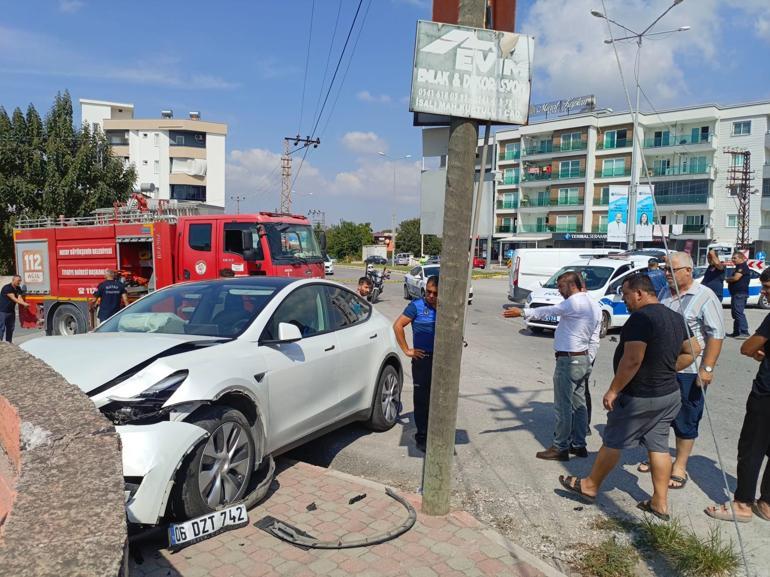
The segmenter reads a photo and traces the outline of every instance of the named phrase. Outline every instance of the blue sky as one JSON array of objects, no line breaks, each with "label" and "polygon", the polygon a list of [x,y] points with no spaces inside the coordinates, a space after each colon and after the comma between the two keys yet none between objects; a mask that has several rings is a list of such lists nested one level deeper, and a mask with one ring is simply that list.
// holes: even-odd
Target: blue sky
[{"label": "blue sky", "polygon": [[[0,104],[9,110],[32,103],[43,113],[57,91],[68,89],[74,99],[89,98],[135,103],[137,117],[155,117],[161,109],[173,108],[177,115],[200,109],[204,119],[228,123],[228,195],[246,195],[242,210],[272,209],[277,206],[280,184],[278,165],[283,136],[312,132],[337,12],[340,18],[326,79],[330,77],[359,0],[316,0],[304,105],[302,99],[312,0],[236,0],[223,2],[54,0],[29,2],[0,0]],[[336,95],[349,61],[345,59],[318,129],[323,144],[309,154],[295,185],[295,211],[325,210],[328,223],[341,218],[372,222],[376,228],[387,227],[395,206],[399,219],[418,215],[420,130],[412,127],[407,105],[416,19],[430,18],[430,2],[422,0],[364,0],[359,21],[367,14],[344,84]],[[770,98],[770,71],[765,60],[770,48],[770,18],[766,0],[686,0],[666,17],[661,29],[689,25],[693,29],[649,43],[644,50],[642,84],[655,108],[710,102],[733,103]],[[591,93],[596,94],[600,104],[623,110],[623,94],[612,50],[601,42],[608,35],[603,21],[589,16],[589,9],[603,9],[601,0],[519,0],[517,29],[536,36],[533,102]],[[671,3],[667,0],[605,0],[609,15],[631,27],[642,26]],[[414,158],[391,163],[376,154],[380,149],[395,157],[411,154]],[[631,46],[621,49],[621,59],[630,77]],[[350,49],[358,36],[357,25],[350,42]],[[396,175],[395,202],[393,192],[394,167]]]}]

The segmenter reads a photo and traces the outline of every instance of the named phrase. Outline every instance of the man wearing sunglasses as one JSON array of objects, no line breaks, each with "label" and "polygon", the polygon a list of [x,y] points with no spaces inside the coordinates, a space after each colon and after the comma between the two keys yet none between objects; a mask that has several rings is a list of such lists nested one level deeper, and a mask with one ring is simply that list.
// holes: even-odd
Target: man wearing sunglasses
[{"label": "man wearing sunglasses", "polygon": [[[703,352],[691,365],[678,371],[677,378],[681,395],[681,409],[671,425],[674,430],[676,442],[676,455],[673,465],[669,489],[682,489],[688,481],[687,464],[698,435],[698,427],[704,411],[704,399],[702,387],[707,387],[712,381],[714,368],[717,362],[725,336],[721,303],[712,290],[702,284],[694,283],[692,274],[693,264],[690,255],[684,252],[672,252],[667,258],[663,267],[671,293],[660,302],[684,317],[689,333],[696,338]],[[649,463],[642,463],[638,469],[641,473],[649,471]]]}]

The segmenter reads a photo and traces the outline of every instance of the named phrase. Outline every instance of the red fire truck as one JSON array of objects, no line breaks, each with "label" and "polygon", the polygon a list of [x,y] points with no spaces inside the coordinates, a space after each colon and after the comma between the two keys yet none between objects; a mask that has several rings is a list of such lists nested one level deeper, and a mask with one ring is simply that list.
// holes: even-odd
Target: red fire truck
[{"label": "red fire truck", "polygon": [[98,210],[92,218],[20,220],[14,232],[16,262],[25,290],[25,300],[33,304],[28,309],[21,307],[21,325],[28,328],[41,327],[49,334],[74,334],[86,332],[92,326],[88,300],[102,279],[106,269],[116,270],[126,286],[130,301],[149,292],[178,282],[253,275],[304,277],[324,277],[323,255],[307,218],[300,215],[268,213],[229,215],[201,215],[169,209],[135,211],[122,208]]}]

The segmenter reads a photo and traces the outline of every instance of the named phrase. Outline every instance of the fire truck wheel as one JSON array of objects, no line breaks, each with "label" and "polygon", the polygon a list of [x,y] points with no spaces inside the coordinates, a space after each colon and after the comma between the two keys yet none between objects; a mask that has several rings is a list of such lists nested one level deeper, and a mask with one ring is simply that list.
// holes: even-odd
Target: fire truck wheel
[{"label": "fire truck wheel", "polygon": [[73,305],[66,304],[58,306],[53,314],[52,323],[52,334],[68,336],[87,332],[87,328],[86,321],[79,309]]}]

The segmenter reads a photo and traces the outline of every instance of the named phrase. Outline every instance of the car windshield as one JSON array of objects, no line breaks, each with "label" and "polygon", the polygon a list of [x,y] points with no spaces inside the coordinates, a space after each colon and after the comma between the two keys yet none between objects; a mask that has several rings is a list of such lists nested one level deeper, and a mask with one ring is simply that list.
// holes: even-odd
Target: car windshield
[{"label": "car windshield", "polygon": [[440,274],[440,267],[438,266],[425,266],[427,267],[423,267],[423,271],[426,278],[430,277],[431,276],[439,276]]},{"label": "car windshield", "polygon": [[150,294],[112,317],[95,330],[100,333],[119,332],[158,333],[163,334],[188,334],[234,338],[243,333],[281,287],[272,283],[210,282],[178,285]]},{"label": "car windshield", "polygon": [[306,225],[282,223],[266,223],[265,228],[273,261],[306,261],[313,260],[319,262],[324,259],[314,234],[310,226]]},{"label": "car windshield", "polygon": [[588,265],[580,265],[576,266],[565,266],[555,273],[543,286],[545,288],[557,289],[557,280],[560,275],[568,271],[573,271],[579,273],[583,279],[584,285],[588,291],[601,289],[607,283],[615,269],[608,267]]}]

